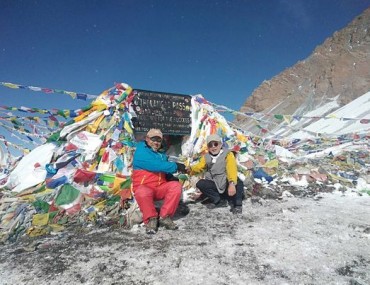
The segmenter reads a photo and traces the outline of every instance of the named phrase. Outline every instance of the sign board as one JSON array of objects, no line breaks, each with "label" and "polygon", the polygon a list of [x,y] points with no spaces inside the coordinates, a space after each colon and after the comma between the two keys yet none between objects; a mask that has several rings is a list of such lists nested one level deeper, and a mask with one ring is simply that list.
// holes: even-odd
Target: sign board
[{"label": "sign board", "polygon": [[133,117],[132,120],[135,132],[146,132],[151,128],[156,128],[161,130],[163,134],[180,135],[187,135],[191,133],[191,96],[178,94],[168,93],[135,89],[134,91],[134,97],[132,103],[133,110],[135,111],[137,118]]}]

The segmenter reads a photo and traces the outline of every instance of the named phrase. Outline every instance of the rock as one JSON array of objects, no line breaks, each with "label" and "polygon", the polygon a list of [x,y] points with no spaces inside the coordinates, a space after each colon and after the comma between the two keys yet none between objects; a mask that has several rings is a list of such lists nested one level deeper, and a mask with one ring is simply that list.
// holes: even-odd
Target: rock
[{"label": "rock", "polygon": [[[337,32],[314,50],[312,54],[304,60],[285,70],[270,80],[266,80],[257,88],[253,92],[241,108],[239,112],[261,112],[266,113],[273,108],[274,114],[291,114],[297,110],[306,100],[310,100],[309,108],[320,105],[339,95],[338,101],[341,106],[346,104],[364,94],[370,90],[370,52],[370,7],[353,20],[348,26]],[[254,122],[248,122],[245,116],[239,115],[236,119],[236,123],[242,125],[244,129],[251,131],[260,131],[256,127]],[[311,110],[300,110],[304,113]]]}]

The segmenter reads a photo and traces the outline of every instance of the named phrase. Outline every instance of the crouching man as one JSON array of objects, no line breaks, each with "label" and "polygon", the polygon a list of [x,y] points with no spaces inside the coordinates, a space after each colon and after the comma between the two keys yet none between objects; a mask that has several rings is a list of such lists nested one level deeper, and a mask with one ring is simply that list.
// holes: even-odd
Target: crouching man
[{"label": "crouching man", "polygon": [[[145,140],[138,143],[133,158],[133,170],[132,179],[134,195],[143,216],[143,221],[146,227],[147,234],[153,234],[157,232],[158,226],[162,226],[167,229],[171,230],[175,230],[179,227],[174,223],[172,219],[177,209],[182,193],[182,186],[180,182],[176,181],[166,181],[166,174],[171,174],[178,171],[185,172],[185,165],[168,161],[167,155],[159,151],[161,147],[163,136],[162,132],[158,129],[150,129],[147,134]],[[153,201],[163,200],[163,203],[158,214]]]},{"label": "crouching man", "polygon": [[206,205],[210,209],[225,207],[229,204],[227,200],[230,200],[232,208],[232,212],[235,214],[242,214],[242,203],[244,188],[243,182],[237,177],[237,165],[235,157],[233,153],[222,148],[222,141],[219,135],[214,134],[207,137],[207,141],[208,153],[201,157],[200,161],[196,164],[190,167],[191,173],[196,174],[205,170],[205,177],[197,182],[196,187],[207,197],[211,200],[211,203]]}]

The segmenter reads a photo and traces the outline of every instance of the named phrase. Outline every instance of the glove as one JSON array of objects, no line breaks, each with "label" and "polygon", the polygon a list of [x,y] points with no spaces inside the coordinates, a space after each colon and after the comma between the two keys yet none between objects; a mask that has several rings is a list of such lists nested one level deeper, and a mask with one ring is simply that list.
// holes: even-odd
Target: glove
[{"label": "glove", "polygon": [[181,163],[176,163],[177,167],[177,171],[181,173],[185,173],[187,172],[186,169],[185,165]]},{"label": "glove", "polygon": [[166,180],[167,181],[179,181],[179,179],[172,174],[168,173],[165,174]]}]

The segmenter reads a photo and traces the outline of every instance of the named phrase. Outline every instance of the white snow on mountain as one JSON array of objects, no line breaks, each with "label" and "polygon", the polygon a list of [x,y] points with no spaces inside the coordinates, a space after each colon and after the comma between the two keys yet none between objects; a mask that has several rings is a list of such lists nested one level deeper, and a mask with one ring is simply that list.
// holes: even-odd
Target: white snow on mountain
[{"label": "white snow on mountain", "polygon": [[273,133],[272,137],[284,137],[288,139],[311,139],[318,136],[329,137],[337,137],[342,135],[355,134],[364,134],[370,131],[370,92],[365,94],[346,105],[337,109],[338,105],[337,101],[333,100],[309,112],[302,116],[292,116],[293,120],[288,126],[285,122],[278,127],[277,127]]}]

